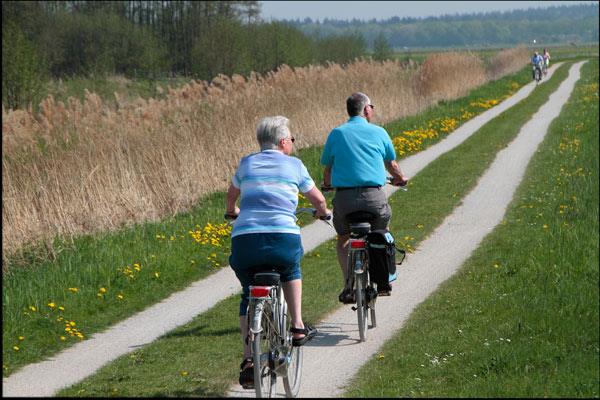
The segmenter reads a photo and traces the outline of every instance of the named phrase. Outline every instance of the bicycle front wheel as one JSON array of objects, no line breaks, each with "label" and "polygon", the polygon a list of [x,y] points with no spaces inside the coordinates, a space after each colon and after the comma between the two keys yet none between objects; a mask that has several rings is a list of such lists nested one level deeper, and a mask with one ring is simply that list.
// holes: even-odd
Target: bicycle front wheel
[{"label": "bicycle front wheel", "polygon": [[356,307],[358,322],[359,333],[360,341],[363,342],[366,340],[367,332],[367,325],[368,307],[365,290],[365,278],[364,273],[355,274],[355,291]]},{"label": "bicycle front wheel", "polygon": [[274,397],[276,393],[276,381],[277,377],[273,367],[273,362],[271,354],[272,344],[272,328],[269,319],[265,313],[261,311],[262,331],[255,333],[252,342],[252,349],[254,369],[254,383],[256,398]]},{"label": "bicycle front wheel", "polygon": [[287,365],[286,374],[283,378],[284,389],[287,397],[296,397],[298,394],[300,386],[300,381],[302,370],[303,353],[302,351],[303,347],[294,347],[290,345],[290,351],[286,363]]}]

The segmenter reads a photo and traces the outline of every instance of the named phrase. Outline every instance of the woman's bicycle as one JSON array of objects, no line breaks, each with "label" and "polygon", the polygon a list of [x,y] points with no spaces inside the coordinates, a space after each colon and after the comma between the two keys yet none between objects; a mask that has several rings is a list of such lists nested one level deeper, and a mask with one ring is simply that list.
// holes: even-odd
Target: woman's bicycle
[{"label": "woman's bicycle", "polygon": [[[293,346],[293,337],[290,331],[291,321],[280,280],[280,275],[276,270],[276,266],[256,266],[253,278],[253,283],[249,288],[248,323],[249,340],[251,341],[252,358],[254,367],[254,386],[256,398],[269,397],[274,397],[276,393],[277,379],[282,379],[286,397],[296,397],[299,391],[302,369],[303,347]],[[309,213],[315,215],[315,209],[307,208],[299,208],[296,213]],[[231,215],[225,215],[225,218],[231,220],[236,219]],[[320,218],[327,221],[331,216]]]}]

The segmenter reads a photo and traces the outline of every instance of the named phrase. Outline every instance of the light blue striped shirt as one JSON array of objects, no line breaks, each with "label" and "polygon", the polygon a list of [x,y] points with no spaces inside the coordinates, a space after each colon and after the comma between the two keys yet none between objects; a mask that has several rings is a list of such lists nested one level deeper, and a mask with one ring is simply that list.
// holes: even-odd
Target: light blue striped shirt
[{"label": "light blue striped shirt", "polygon": [[244,234],[257,233],[287,233],[300,234],[300,229],[296,223],[297,219],[295,213],[298,203],[298,192],[306,193],[311,190],[315,185],[306,168],[300,159],[286,155],[277,150],[266,150],[243,157],[237,170],[232,179],[232,185],[241,190],[240,207],[240,213],[234,224],[232,237]]}]

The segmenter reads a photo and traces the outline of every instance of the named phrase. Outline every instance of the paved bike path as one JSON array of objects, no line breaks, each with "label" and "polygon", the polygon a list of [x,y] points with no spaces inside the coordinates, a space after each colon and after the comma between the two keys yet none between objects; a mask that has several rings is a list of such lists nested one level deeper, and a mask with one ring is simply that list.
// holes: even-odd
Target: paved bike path
[{"label": "paved bike path", "polygon": [[[206,311],[225,298],[238,293],[240,289],[239,284],[231,268],[225,268],[214,274],[193,283],[185,289],[109,328],[105,332],[98,333],[44,361],[28,365],[3,380],[2,391],[4,397],[45,397],[54,395],[58,390],[72,385],[91,375],[100,368],[111,361],[142,346],[146,345],[177,327],[187,323],[199,314]],[[400,165],[407,176],[414,176],[439,156],[459,145],[486,123],[528,96],[535,87],[533,82],[522,88],[515,94],[498,105],[475,117],[462,125],[440,142],[419,153],[401,160]],[[306,253],[322,243],[335,237],[335,230],[319,220],[301,229],[302,241]],[[345,334],[333,333],[344,324],[330,328],[326,325],[319,326],[321,331],[327,335],[314,342],[325,347],[331,345],[331,338],[339,336],[343,345]],[[312,357],[308,346],[305,355],[306,368],[302,387],[306,387],[304,379],[310,379],[308,370],[315,370],[309,363]],[[368,345],[375,342],[384,343],[374,335],[381,334],[387,330],[378,328],[372,338],[361,349],[360,353],[368,354]],[[384,321],[384,300],[378,303],[378,312]],[[400,284],[396,284],[393,299],[401,296]],[[560,64],[555,64],[548,72],[548,80]],[[386,190],[388,196],[398,189],[387,185]],[[232,396],[248,395],[247,391],[234,392]],[[398,281],[413,281],[411,277],[403,277]],[[402,271],[410,270],[408,266],[415,264],[412,260]],[[337,365],[325,361],[324,365]],[[415,260],[416,253],[408,259]],[[346,328],[351,329],[353,324]]]},{"label": "paved bike path", "polygon": [[[428,297],[443,282],[455,273],[479,245],[483,239],[502,219],[515,191],[522,179],[529,161],[544,137],[552,120],[559,115],[561,109],[569,97],[580,74],[581,61],[570,67],[569,76],[530,120],[523,125],[518,135],[508,146],[498,153],[493,163],[480,179],[477,185],[463,200],[462,204],[454,210],[428,238],[424,240],[398,271],[398,278],[391,296],[379,299],[377,303],[377,329],[368,330],[367,341],[360,344],[356,315],[347,305],[326,316],[318,326],[320,334],[305,346],[303,372],[299,397],[343,397],[344,390],[360,367],[374,356],[383,344],[397,333],[416,306]],[[228,395],[232,397],[244,397],[253,396],[253,391],[244,391],[236,384]],[[278,394],[283,392],[283,386],[278,382]]]}]

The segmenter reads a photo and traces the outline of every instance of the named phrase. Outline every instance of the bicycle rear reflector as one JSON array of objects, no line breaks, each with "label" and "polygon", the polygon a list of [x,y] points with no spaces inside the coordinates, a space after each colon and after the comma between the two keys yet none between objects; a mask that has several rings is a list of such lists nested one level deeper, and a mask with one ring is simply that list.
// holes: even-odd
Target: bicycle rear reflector
[{"label": "bicycle rear reflector", "polygon": [[271,287],[269,286],[250,286],[250,293],[251,297],[269,297],[269,295]]},{"label": "bicycle rear reflector", "polygon": [[363,240],[351,240],[350,243],[351,248],[356,249],[361,249],[366,247],[366,242]]}]

